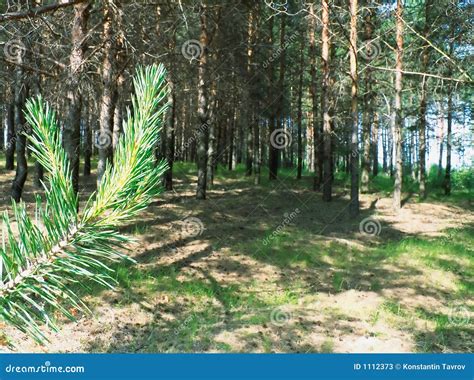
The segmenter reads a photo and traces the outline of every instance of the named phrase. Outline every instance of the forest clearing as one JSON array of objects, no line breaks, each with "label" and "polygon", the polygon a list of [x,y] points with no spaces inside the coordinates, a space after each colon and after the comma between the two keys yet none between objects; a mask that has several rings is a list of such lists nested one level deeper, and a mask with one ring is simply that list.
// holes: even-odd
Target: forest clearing
[{"label": "forest clearing", "polygon": [[474,351],[474,256],[473,33],[474,7],[472,2],[452,0],[335,1],[159,0],[7,0],[0,2],[0,207],[3,229],[0,250],[0,352],[89,353],[468,353]]},{"label": "forest clearing", "polygon": [[[330,207],[324,206],[318,195],[307,189],[311,182],[310,175],[297,183],[291,170],[285,171],[277,189],[267,180],[256,188],[245,175],[243,166],[232,173],[221,167],[216,182],[205,205],[194,199],[192,184],[196,178],[194,164],[177,164],[174,190],[163,194],[140,219],[124,228],[138,240],[130,253],[138,262],[135,266],[124,264],[116,266],[119,285],[115,292],[96,287],[87,299],[94,316],[80,315],[75,323],[64,321],[60,333],[47,335],[51,342],[44,347],[24,339],[15,340],[17,350],[24,352],[430,352],[469,352],[473,350],[472,329],[474,257],[473,209],[471,192],[460,192],[446,204],[433,198],[421,203],[408,199],[401,214],[394,214],[383,183],[374,184],[374,192],[361,198],[364,211],[356,221],[346,216],[348,186],[340,182],[336,191],[336,198]],[[290,220],[270,244],[265,245],[265,239],[286,220]],[[360,231],[360,223],[367,218],[377,223],[374,230]],[[82,191],[86,192],[95,184],[92,176]],[[24,198],[29,199],[35,187],[29,185]],[[1,181],[9,186],[11,179],[4,176]]]}]

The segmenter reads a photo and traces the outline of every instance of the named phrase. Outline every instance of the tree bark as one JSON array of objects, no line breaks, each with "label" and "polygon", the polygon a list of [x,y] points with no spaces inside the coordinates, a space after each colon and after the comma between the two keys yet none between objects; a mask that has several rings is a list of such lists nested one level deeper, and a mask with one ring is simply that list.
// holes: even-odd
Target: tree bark
[{"label": "tree bark", "polygon": [[207,175],[208,148],[209,138],[208,113],[208,98],[206,82],[207,78],[207,50],[208,42],[207,19],[207,9],[205,5],[201,4],[200,9],[200,26],[201,30],[200,35],[200,42],[202,49],[201,55],[199,60],[198,77],[198,115],[199,125],[197,130],[198,142],[197,154],[198,174],[198,178],[196,194],[196,199],[206,199]]},{"label": "tree bark", "polygon": [[[176,89],[174,83],[173,77],[171,74],[168,80],[170,88],[170,98],[171,108],[166,131],[166,139],[167,143],[166,148],[166,160],[168,163],[168,169],[165,173],[164,178],[164,183],[165,189],[169,191],[173,189],[173,167],[175,159],[175,146],[177,118],[176,115],[177,104],[176,99]],[[168,48],[173,52],[176,47],[176,29],[174,29],[172,37],[169,42]],[[172,60],[170,60],[169,64],[172,69],[174,67]]]},{"label": "tree bark", "polygon": [[[372,105],[373,98],[372,87],[372,70],[369,65],[365,69],[365,86],[364,101],[363,124],[363,146],[361,178],[361,190],[364,194],[369,191],[369,183],[371,143],[371,129],[373,108]],[[365,31],[365,43],[370,45],[372,38],[373,27],[372,22],[372,10],[368,9],[364,22]]]},{"label": "tree bark", "polygon": [[441,102],[439,102],[438,105],[438,114],[439,136],[439,153],[438,168],[437,177],[441,179],[442,173],[442,168],[444,141],[445,121],[444,114],[444,110]]},{"label": "tree bark", "polygon": [[[447,119],[446,149],[446,165],[444,183],[445,195],[449,196],[451,193],[451,166],[452,144],[452,131],[453,109],[453,88],[452,81],[448,81],[448,86]],[[449,48],[449,56],[452,57],[454,52],[454,35],[455,31],[454,25],[451,25],[450,41]],[[449,70],[449,76],[451,79],[453,72],[452,67],[450,63]]]},{"label": "tree bark", "polygon": [[92,119],[91,110],[86,106],[84,117],[85,124],[84,131],[84,141],[83,143],[84,159],[83,176],[90,176],[91,172],[91,168],[92,146],[92,133],[91,129]]},{"label": "tree bark", "polygon": [[314,170],[313,190],[319,192],[322,181],[322,163],[319,152],[322,148],[322,142],[321,135],[319,132],[320,127],[318,121],[318,105],[316,89],[316,46],[315,41],[316,19],[314,8],[314,3],[309,3],[309,46],[310,68],[311,83],[310,86],[310,93],[312,102],[312,106],[311,110],[312,114],[311,121],[312,119],[312,133],[313,131],[312,139],[313,145],[311,151]]},{"label": "tree bark", "polygon": [[253,67],[255,35],[256,31],[255,24],[255,4],[250,9],[248,14],[247,29],[247,65],[246,70],[249,89],[248,90],[249,95],[248,98],[247,112],[246,145],[246,176],[251,176],[254,158],[254,124],[253,126],[254,118],[254,104],[255,100],[253,96],[255,91],[254,90],[255,81],[253,79]]},{"label": "tree bark", "polygon": [[[285,63],[285,48],[286,16],[281,13],[280,44],[280,61],[278,87],[278,95],[276,115],[276,129],[272,131],[278,134],[283,134],[283,117],[284,95]],[[280,146],[277,142],[276,134],[270,137],[270,155],[269,166],[270,180],[277,180],[280,157]]]},{"label": "tree bark", "polygon": [[378,175],[379,166],[378,155],[379,133],[379,115],[377,111],[376,112],[375,110],[374,115],[372,134],[372,155],[373,159],[372,164],[373,162],[373,168],[372,173],[374,177]]},{"label": "tree bark", "polygon": [[329,9],[328,0],[322,0],[322,80],[321,103],[322,120],[323,140],[323,152],[324,156],[323,167],[323,201],[331,201],[332,197],[331,149],[331,118],[330,118],[328,97],[331,91],[330,86],[330,79],[329,56],[330,47],[329,32]]},{"label": "tree bark", "polygon": [[[426,132],[427,120],[426,116],[427,106],[427,77],[422,77],[422,83],[420,104],[419,143],[419,195],[421,199],[425,199],[427,195],[426,182]],[[424,30],[423,32],[425,39],[429,39],[430,23],[430,19],[429,15],[432,7],[431,0],[426,0],[425,5],[425,15]],[[422,72],[428,72],[429,56],[429,44],[425,42],[422,54]]]},{"label": "tree bark", "polygon": [[28,172],[28,167],[26,153],[26,133],[24,111],[25,100],[27,96],[28,89],[26,84],[24,83],[23,70],[21,66],[17,66],[16,73],[15,102],[15,132],[16,158],[17,162],[16,169],[16,174],[12,184],[12,189],[11,196],[16,202],[20,201],[23,191],[24,185],[26,181]]},{"label": "tree bark", "polygon": [[382,128],[382,150],[383,160],[382,169],[384,173],[387,173],[388,169],[388,133],[387,128]]},{"label": "tree bark", "polygon": [[357,17],[358,5],[357,0],[350,0],[350,13],[351,17],[350,26],[350,46],[349,50],[350,58],[351,95],[351,116],[352,120],[351,131],[351,196],[349,210],[351,217],[356,217],[359,213],[359,147],[358,130],[359,126],[358,113],[358,85],[357,62]]},{"label": "tree bark", "polygon": [[305,47],[304,45],[305,37],[303,28],[301,32],[300,57],[299,79],[298,94],[298,100],[297,123],[297,135],[298,133],[297,142],[297,179],[301,179],[302,175],[303,159],[303,150],[302,127],[302,107],[303,87],[304,65],[304,51]]},{"label": "tree bark", "polygon": [[102,76],[103,90],[101,100],[99,122],[100,127],[99,134],[96,139],[99,155],[97,170],[97,181],[99,184],[106,170],[107,162],[111,162],[113,154],[113,124],[116,101],[116,84],[114,76],[115,56],[113,36],[114,4],[112,0],[105,0],[103,7],[104,16],[103,25],[104,57],[102,64]]},{"label": "tree bark", "polygon": [[14,170],[14,166],[15,140],[16,140],[15,135],[15,107],[14,103],[8,103],[6,106],[6,146],[5,153],[6,159],[5,170]]},{"label": "tree bark", "polygon": [[393,206],[395,210],[399,210],[401,207],[401,199],[403,168],[402,145],[402,103],[402,72],[403,50],[403,22],[402,18],[403,14],[403,9],[402,0],[397,0],[396,19],[396,62],[395,85],[395,105],[394,109],[395,115],[394,136],[395,152],[395,178],[393,198]]},{"label": "tree bark", "polygon": [[87,1],[74,5],[74,17],[71,36],[71,41],[72,47],[70,55],[70,60],[67,97],[68,103],[68,114],[63,133],[63,142],[64,148],[69,160],[74,192],[78,193],[80,152],[80,132],[82,103],[81,82],[81,75],[83,71],[83,67],[84,55],[86,46],[85,41],[87,33],[87,24],[89,16],[89,11],[90,3]]}]

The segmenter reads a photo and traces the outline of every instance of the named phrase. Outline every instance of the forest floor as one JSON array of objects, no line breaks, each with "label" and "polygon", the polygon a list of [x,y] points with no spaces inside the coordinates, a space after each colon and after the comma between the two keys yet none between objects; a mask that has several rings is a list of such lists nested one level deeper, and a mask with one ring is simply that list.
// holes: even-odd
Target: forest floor
[{"label": "forest floor", "polygon": [[[455,194],[442,203],[436,194],[423,202],[418,201],[415,194],[406,193],[401,213],[392,212],[390,196],[381,184],[391,180],[381,175],[372,184],[372,192],[361,196],[361,216],[354,221],[347,215],[349,191],[346,183],[339,181],[334,189],[334,200],[328,204],[321,201],[321,194],[311,191],[312,180],[309,175],[297,182],[293,170],[282,170],[278,180],[270,183],[262,173],[262,184],[257,186],[239,170],[219,172],[206,201],[194,200],[195,172],[192,164],[177,164],[175,168],[175,189],[160,196],[139,220],[124,229],[138,240],[129,253],[138,263],[116,265],[118,285],[114,291],[95,288],[85,299],[94,314],[78,316],[77,322],[63,321],[60,333],[46,333],[51,342],[41,347],[8,327],[0,337],[0,350],[27,352],[472,352],[474,348],[474,210],[470,194]],[[0,193],[7,198],[13,173],[1,171]],[[87,195],[92,189],[95,178],[90,177],[81,192]],[[34,187],[28,182],[24,199],[31,202]],[[4,199],[0,208],[5,210],[7,203]]]}]

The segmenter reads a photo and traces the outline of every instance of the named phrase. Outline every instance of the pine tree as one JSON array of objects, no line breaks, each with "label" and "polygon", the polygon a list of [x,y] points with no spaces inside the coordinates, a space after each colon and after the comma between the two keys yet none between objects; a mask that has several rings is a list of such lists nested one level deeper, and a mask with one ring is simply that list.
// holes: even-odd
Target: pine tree
[{"label": "pine tree", "polygon": [[57,331],[53,317],[58,311],[70,319],[74,318],[70,311],[71,307],[87,312],[87,308],[70,284],[81,285],[91,281],[110,287],[114,285],[113,272],[109,263],[127,258],[120,250],[132,240],[117,231],[117,227],[130,220],[146,207],[154,196],[158,194],[161,177],[168,167],[165,162],[155,165],[154,150],[167,106],[168,88],[165,82],[165,69],[160,65],[137,70],[134,84],[136,93],[132,101],[133,112],[128,111],[128,117],[123,126],[123,134],[118,143],[112,165],[108,164],[97,190],[88,200],[83,212],[79,215],[77,207],[78,197],[74,189],[70,164],[60,139],[60,131],[55,114],[48,104],[44,105],[40,97],[27,103],[26,119],[33,129],[29,138],[33,155],[47,172],[47,184],[45,184],[45,203],[37,197],[35,219],[29,217],[25,204],[13,201],[13,212],[17,235],[13,231],[13,223],[6,212],[3,216],[3,243],[0,249],[0,319],[26,333],[39,342],[46,339],[40,327],[44,323]]}]

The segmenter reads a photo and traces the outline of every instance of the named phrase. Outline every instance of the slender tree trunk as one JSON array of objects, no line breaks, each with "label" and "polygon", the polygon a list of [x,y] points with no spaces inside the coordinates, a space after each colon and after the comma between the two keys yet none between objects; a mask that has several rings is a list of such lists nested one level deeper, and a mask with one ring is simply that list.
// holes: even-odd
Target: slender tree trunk
[{"label": "slender tree trunk", "polygon": [[[172,76],[170,76],[168,80],[170,88],[170,95],[171,107],[169,119],[168,121],[169,123],[166,129],[166,139],[167,143],[166,150],[166,159],[169,167],[164,176],[165,189],[169,191],[173,189],[173,166],[175,158],[175,142],[177,119],[176,111],[177,107],[176,94],[176,90]],[[174,29],[172,38],[170,40],[169,47],[170,51],[174,51],[176,47],[176,29]],[[170,60],[170,67],[174,67],[172,62]]]},{"label": "slender tree trunk", "polygon": [[81,75],[83,71],[83,63],[86,46],[85,42],[87,33],[87,25],[89,14],[90,3],[87,1],[74,5],[74,17],[71,38],[72,49],[70,55],[70,60],[68,84],[69,85],[68,94],[68,114],[63,133],[63,140],[64,148],[69,159],[74,191],[78,193],[80,152],[80,137],[81,115],[82,104],[81,81]]},{"label": "slender tree trunk", "polygon": [[402,71],[403,49],[403,23],[402,19],[403,13],[403,9],[402,0],[397,0],[396,19],[396,44],[397,42],[396,55],[395,98],[395,119],[394,132],[395,154],[395,178],[393,198],[393,205],[395,210],[399,210],[401,207],[401,199],[403,168],[402,145],[402,97]]},{"label": "slender tree trunk", "polygon": [[[229,171],[233,170],[234,153],[234,143],[235,135],[234,137],[235,125],[236,114],[235,107],[235,99],[233,99],[232,110],[232,115],[229,121],[228,126],[229,131],[228,133],[229,143],[228,141],[229,146],[228,167]],[[235,83],[234,85],[234,90],[235,88]]]},{"label": "slender tree trunk", "polygon": [[438,168],[437,177],[441,179],[442,173],[442,168],[444,141],[444,133],[445,127],[444,110],[441,104],[441,102],[439,102],[438,107],[438,114],[439,136],[439,155]]},{"label": "slender tree trunk", "polygon": [[319,152],[322,147],[321,135],[319,132],[318,104],[316,90],[316,46],[315,41],[316,19],[314,8],[314,3],[309,3],[309,23],[308,27],[309,31],[309,47],[310,69],[311,82],[310,87],[310,92],[312,104],[311,113],[312,111],[312,133],[313,131],[312,139],[313,145],[311,151],[314,171],[313,190],[319,192],[322,181],[322,163],[319,159],[320,155]]},{"label": "slender tree trunk", "polygon": [[100,114],[99,118],[100,128],[96,143],[98,147],[99,155],[97,170],[97,181],[99,184],[106,170],[107,162],[111,162],[113,154],[113,128],[114,114],[116,102],[116,84],[114,76],[115,55],[113,37],[114,4],[112,0],[105,0],[103,6],[104,17],[103,24],[104,58],[102,64],[102,77],[103,89],[100,106]]},{"label": "slender tree trunk", "polygon": [[[40,189],[44,188],[43,187],[44,175],[44,169],[42,165],[35,159],[35,173],[33,181],[35,186]],[[32,51],[32,57],[39,56],[43,56],[43,47],[41,43],[44,39],[43,33],[40,29],[37,39],[40,43],[36,43],[31,47]],[[32,79],[32,87],[36,96],[40,95],[42,91],[41,88],[43,78],[44,79],[42,74],[37,74]],[[37,67],[41,70],[43,67],[41,60],[37,60],[33,58]],[[42,0],[34,0],[33,3],[35,7],[41,6]]]},{"label": "slender tree trunk", "polygon": [[[426,166],[425,162],[426,156],[426,127],[427,123],[426,116],[427,103],[426,99],[427,85],[427,78],[423,76],[422,83],[420,106],[419,138],[419,195],[421,199],[425,199],[427,194],[426,191]],[[422,60],[423,66],[422,72],[427,72],[428,62],[428,47],[426,44],[423,50]],[[429,37],[428,36],[427,13],[425,15],[425,38]],[[426,0],[425,12],[428,11],[429,0]]]},{"label": "slender tree trunk", "polygon": [[7,138],[5,151],[6,161],[5,170],[14,170],[14,166],[15,140],[16,140],[15,135],[15,107],[14,103],[8,103],[6,107],[6,138]]},{"label": "slender tree trunk", "polygon": [[[369,191],[369,184],[371,141],[370,139],[371,135],[371,129],[373,108],[372,105],[373,100],[372,85],[372,70],[369,65],[364,69],[365,75],[365,86],[364,101],[363,124],[363,146],[361,178],[361,190],[364,194]],[[372,19],[372,9],[368,9],[364,22],[365,32],[364,30],[366,44],[370,44],[372,39],[373,30]]]},{"label": "slender tree trunk", "polygon": [[305,37],[303,28],[301,32],[300,59],[300,66],[298,94],[298,100],[297,123],[297,131],[298,135],[297,142],[297,179],[301,179],[302,174],[303,160],[303,146],[302,129],[302,108],[303,86],[304,64],[304,45]]},{"label": "slender tree trunk", "polygon": [[17,66],[16,73],[15,104],[15,132],[16,136],[15,140],[16,148],[16,158],[17,162],[16,169],[16,174],[12,184],[12,189],[11,196],[16,202],[20,201],[25,183],[27,178],[28,171],[28,167],[26,153],[26,134],[24,111],[25,100],[27,96],[27,86],[24,82],[23,70],[21,66]]},{"label": "slender tree trunk", "polygon": [[249,87],[249,93],[247,111],[246,145],[247,149],[246,156],[246,176],[252,176],[252,170],[254,154],[254,104],[255,100],[253,96],[255,92],[254,88],[255,82],[253,79],[253,67],[255,35],[256,31],[255,24],[255,6],[252,6],[249,12],[248,16],[247,39],[247,75]]},{"label": "slender tree trunk", "polygon": [[261,172],[262,150],[261,143],[262,140],[260,136],[261,131],[258,117],[254,113],[254,121],[255,129],[254,133],[255,139],[254,138],[255,146],[254,150],[255,154],[255,166],[254,164],[255,171],[254,176],[255,174],[254,183],[255,185],[259,185],[261,180],[260,176]]},{"label": "slender tree trunk", "polygon": [[[278,96],[276,116],[276,131],[273,130],[276,134],[270,136],[270,157],[269,163],[270,179],[273,180],[277,178],[280,158],[280,151],[281,147],[278,140],[279,140],[277,136],[283,134],[283,110],[284,96],[283,92],[284,90],[285,68],[285,47],[284,49],[285,42],[286,20],[286,16],[281,13],[280,44],[280,64],[279,71],[278,92]],[[286,147],[283,144],[283,149]]]},{"label": "slender tree trunk", "polygon": [[447,124],[446,147],[446,164],[444,184],[445,191],[445,195],[451,195],[451,162],[452,140],[452,131],[453,109],[452,90],[452,86],[448,84],[448,88],[449,94],[448,92],[447,113]]},{"label": "slender tree trunk", "polygon": [[388,133],[387,128],[382,128],[382,150],[383,160],[382,169],[384,173],[387,173],[388,169]]},{"label": "slender tree trunk", "polygon": [[378,175],[379,166],[378,155],[379,133],[379,115],[377,111],[375,111],[374,115],[372,135],[372,149],[373,165],[373,169],[372,173],[374,177]]},{"label": "slender tree trunk", "polygon": [[[216,166],[217,154],[217,140],[215,122],[214,117],[214,113],[218,102],[214,101],[208,113],[209,134],[208,145],[207,175],[207,187],[211,189],[214,184],[214,170]],[[214,82],[211,88],[211,99],[216,99],[216,83]]]},{"label": "slender tree trunk", "polygon": [[91,168],[92,146],[92,130],[91,132],[92,118],[90,107],[86,107],[86,111],[84,115],[85,126],[84,131],[84,159],[83,176],[90,176],[91,172]]},{"label": "slender tree trunk", "polygon": [[198,163],[198,178],[196,194],[196,199],[206,199],[207,175],[208,148],[209,138],[208,115],[208,98],[206,82],[207,80],[207,50],[208,42],[207,19],[207,9],[205,5],[201,4],[200,11],[200,23],[201,27],[200,38],[200,42],[202,49],[201,55],[199,60],[198,77],[198,112],[199,126],[197,131],[198,141],[197,155]]},{"label": "slender tree trunk", "polygon": [[[449,196],[451,193],[451,164],[452,142],[452,132],[453,110],[453,88],[452,81],[448,81],[448,87],[447,116],[446,155],[446,166],[444,184],[445,191],[445,195]],[[449,56],[452,57],[454,52],[454,24],[451,27],[451,32],[449,50]],[[452,67],[450,64],[449,69],[449,76],[451,79],[453,72]]]},{"label": "slender tree trunk", "polygon": [[164,176],[166,190],[173,190],[173,168],[175,153],[175,136],[176,114],[176,95],[173,90],[173,86],[171,84],[171,108],[168,128],[166,130],[166,138],[167,142],[166,149],[166,159],[169,167]]},{"label": "slender tree trunk", "polygon": [[351,133],[351,197],[349,209],[350,215],[355,218],[359,213],[359,149],[358,128],[359,124],[358,117],[358,85],[357,62],[357,17],[358,5],[357,0],[350,0],[350,12],[351,16],[350,27],[350,46],[349,50],[350,56],[351,95],[351,118],[352,118]]},{"label": "slender tree trunk", "polygon": [[323,201],[331,201],[332,195],[331,153],[331,118],[330,118],[328,97],[331,92],[330,85],[329,50],[330,52],[329,27],[329,9],[328,0],[322,0],[322,76],[323,74],[321,97],[321,103],[323,138],[323,151],[324,155],[323,170]]}]

